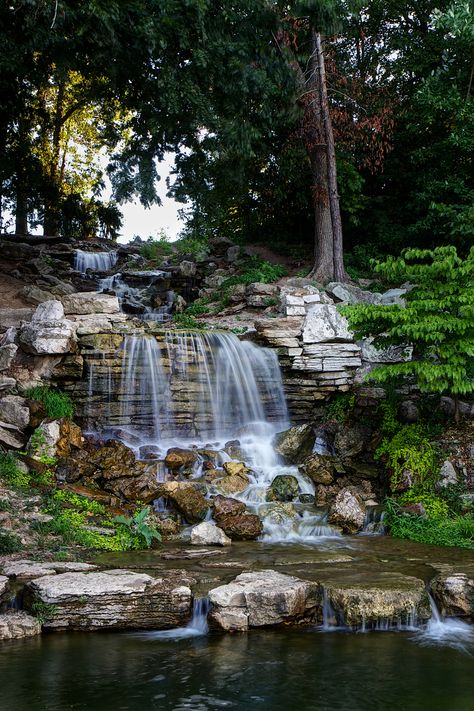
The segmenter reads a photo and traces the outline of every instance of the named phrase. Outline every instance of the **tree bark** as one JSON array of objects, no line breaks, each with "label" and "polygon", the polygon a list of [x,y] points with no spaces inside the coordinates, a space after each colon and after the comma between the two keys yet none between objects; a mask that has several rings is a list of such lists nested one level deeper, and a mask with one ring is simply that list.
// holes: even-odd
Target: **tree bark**
[{"label": "tree bark", "polygon": [[334,280],[339,281],[344,281],[348,278],[344,268],[343,251],[343,239],[337,180],[337,173],[334,137],[329,109],[324,56],[321,34],[312,30],[312,44],[313,54],[316,53],[318,69],[321,107],[321,111],[327,147],[326,151],[329,192],[329,202],[331,215],[333,239]]},{"label": "tree bark", "polygon": [[52,149],[51,156],[48,168],[48,175],[49,189],[45,196],[44,219],[43,229],[44,235],[51,236],[58,236],[60,225],[60,211],[57,203],[60,192],[60,180],[59,182],[61,135],[64,121],[63,116],[65,90],[65,86],[64,82],[60,82],[58,86],[58,90],[54,115],[54,120],[52,140]]}]

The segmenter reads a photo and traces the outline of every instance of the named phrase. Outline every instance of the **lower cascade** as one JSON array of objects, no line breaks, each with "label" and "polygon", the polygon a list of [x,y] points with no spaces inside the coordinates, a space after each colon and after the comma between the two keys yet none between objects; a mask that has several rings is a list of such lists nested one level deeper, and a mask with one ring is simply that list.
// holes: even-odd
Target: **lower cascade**
[{"label": "lower cascade", "polygon": [[[327,524],[325,511],[318,512],[306,502],[314,496],[314,484],[295,466],[287,465],[273,447],[275,434],[289,428],[288,414],[277,356],[273,350],[259,347],[250,341],[241,341],[233,334],[220,332],[208,333],[167,331],[161,340],[149,335],[126,335],[116,355],[120,363],[119,374],[111,377],[117,363],[99,359],[89,369],[89,427],[120,439],[141,457],[163,459],[170,447],[192,449],[197,453],[190,479],[200,479],[206,472],[202,450],[212,457],[217,470],[234,461],[244,462],[244,485],[223,493],[243,502],[249,511],[257,513],[263,521],[263,540],[270,542],[310,541],[341,534]],[[294,496],[285,503],[269,500],[268,491],[276,477],[290,478],[296,488]]]},{"label": "lower cascade", "polygon": [[117,261],[117,253],[114,251],[92,252],[76,249],[74,255],[74,269],[82,274],[86,274],[88,270],[94,271],[105,272],[109,271],[113,268]]}]

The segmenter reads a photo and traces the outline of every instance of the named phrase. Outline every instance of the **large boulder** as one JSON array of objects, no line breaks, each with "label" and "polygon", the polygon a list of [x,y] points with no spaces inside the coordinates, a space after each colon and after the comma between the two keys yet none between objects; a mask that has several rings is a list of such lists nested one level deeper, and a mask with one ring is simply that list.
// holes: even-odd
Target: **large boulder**
[{"label": "large boulder", "polygon": [[41,622],[36,618],[23,611],[11,611],[4,614],[0,614],[0,640],[5,640],[18,639],[28,637],[35,636],[41,633]]},{"label": "large boulder", "polygon": [[245,512],[244,513],[234,514],[230,513],[219,516],[217,520],[219,527],[233,540],[255,540],[263,533],[263,525],[261,520],[258,515]]},{"label": "large boulder", "polygon": [[116,296],[92,292],[81,292],[68,295],[62,297],[62,302],[65,314],[116,314],[120,312],[120,305]]},{"label": "large boulder", "polygon": [[298,466],[299,470],[310,478],[314,483],[318,484],[329,485],[334,481],[335,471],[334,458],[330,456],[316,453],[312,453]]},{"label": "large boulder", "polygon": [[442,465],[440,469],[437,483],[437,487],[444,488],[451,485],[456,485],[458,482],[458,476],[456,470],[454,466],[450,460],[445,460]]},{"label": "large boulder", "polygon": [[7,343],[7,344],[0,346],[0,371],[7,370],[11,365],[13,361],[18,350],[18,346],[13,343]]},{"label": "large boulder", "polygon": [[439,574],[431,583],[432,592],[442,616],[467,618],[469,620],[474,621],[474,565],[463,571]]},{"label": "large boulder", "polygon": [[99,447],[85,446],[81,449],[77,450],[69,457],[60,461],[57,470],[58,479],[71,483],[80,482],[84,484],[97,486],[101,489],[110,493],[122,500],[131,501],[141,501],[147,504],[158,497],[160,485],[157,479],[157,467],[156,463],[137,460],[133,451],[120,442],[116,441],[111,441]]},{"label": "large boulder", "polygon": [[347,321],[338,311],[335,305],[315,303],[309,310],[306,316],[303,327],[302,336],[304,344],[331,342],[338,341],[353,341],[353,334],[349,329]]},{"label": "large boulder", "polygon": [[276,434],[273,443],[276,451],[283,456],[286,461],[291,464],[296,464],[302,462],[312,451],[315,440],[315,436],[314,431],[311,425],[306,424],[290,428],[283,432]]},{"label": "large boulder", "polygon": [[203,494],[201,485],[194,482],[187,482],[169,481],[159,485],[158,496],[167,498],[184,517],[188,523],[199,523],[206,517],[210,504]]},{"label": "large boulder", "polygon": [[365,506],[359,497],[355,495],[348,489],[342,489],[337,495],[329,514],[329,523],[341,527],[344,533],[352,534],[358,532],[363,528],[365,520]]},{"label": "large boulder", "polygon": [[340,621],[349,626],[368,626],[414,623],[429,619],[431,612],[424,581],[414,577],[396,573],[371,571],[370,575],[336,574],[321,583],[324,590],[327,602],[332,607]]},{"label": "large boulder", "polygon": [[198,455],[196,451],[175,447],[168,450],[164,461],[167,468],[174,472],[183,468],[186,469],[192,469],[193,466],[198,459]]},{"label": "large boulder", "polygon": [[73,323],[64,317],[64,310],[60,301],[52,300],[39,304],[29,323],[23,323],[19,329],[18,340],[23,351],[36,355],[50,355],[67,353],[75,349],[75,335]]},{"label": "large boulder", "polygon": [[23,397],[12,395],[8,395],[0,399],[0,422],[12,425],[19,430],[25,429],[30,424],[30,413],[27,401]]},{"label": "large boulder", "polygon": [[218,495],[213,498],[214,519],[218,522],[221,516],[228,515],[235,515],[243,513],[246,509],[246,507],[244,503],[234,498]]},{"label": "large boulder", "polygon": [[329,293],[332,297],[345,304],[355,304],[360,303],[377,304],[381,304],[381,294],[376,292],[371,292],[360,288],[352,284],[337,282],[330,282],[325,288],[327,293]]},{"label": "large boulder", "polygon": [[217,489],[224,494],[238,494],[243,492],[248,487],[249,483],[248,476],[228,475],[214,481],[214,484]]},{"label": "large boulder", "polygon": [[223,530],[214,524],[209,522],[203,522],[193,527],[191,534],[191,545],[210,546],[214,545],[217,546],[226,546],[231,545],[231,539],[225,534]]},{"label": "large boulder", "polygon": [[210,620],[216,627],[228,631],[246,631],[251,628],[281,625],[300,624],[314,620],[317,608],[317,584],[271,570],[263,570],[258,572],[242,573],[229,584],[212,589],[209,593],[209,598],[212,605]]},{"label": "large boulder", "polygon": [[50,630],[64,630],[69,629],[86,630],[138,628],[145,629],[165,629],[179,626],[188,621],[191,612],[192,596],[188,581],[183,577],[170,576],[156,579],[148,575],[120,569],[100,572],[84,573],[67,573],[40,578],[29,583],[25,595],[26,606],[30,609],[41,606],[51,611],[49,618],[44,621],[43,628]]},{"label": "large boulder", "polygon": [[299,490],[299,486],[297,478],[291,475],[277,475],[273,480],[266,494],[266,500],[270,502],[274,501],[283,502],[290,502],[295,500],[298,496]]}]

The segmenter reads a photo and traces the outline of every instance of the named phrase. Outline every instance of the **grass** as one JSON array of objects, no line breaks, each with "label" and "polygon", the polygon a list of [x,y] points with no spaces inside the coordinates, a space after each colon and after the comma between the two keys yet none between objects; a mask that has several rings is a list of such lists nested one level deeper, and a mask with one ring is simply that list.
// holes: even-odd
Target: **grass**
[{"label": "grass", "polygon": [[414,514],[402,511],[400,505],[392,499],[388,499],[385,503],[386,514],[384,522],[393,537],[412,540],[416,542],[441,546],[455,546],[474,550],[474,517],[470,514],[464,515],[424,517]]},{"label": "grass", "polygon": [[27,390],[27,395],[31,400],[35,400],[43,403],[48,417],[52,419],[59,419],[64,417],[68,418],[72,418],[74,414],[74,407],[70,397],[62,391],[45,386],[36,386]]},{"label": "grass", "polygon": [[31,477],[29,473],[22,470],[18,465],[18,461],[13,453],[9,452],[10,453],[0,453],[0,478],[7,484],[15,488],[28,488],[31,481]]},{"label": "grass", "polygon": [[0,554],[4,554],[13,553],[17,552],[23,549],[23,545],[17,535],[9,531],[0,530]]}]

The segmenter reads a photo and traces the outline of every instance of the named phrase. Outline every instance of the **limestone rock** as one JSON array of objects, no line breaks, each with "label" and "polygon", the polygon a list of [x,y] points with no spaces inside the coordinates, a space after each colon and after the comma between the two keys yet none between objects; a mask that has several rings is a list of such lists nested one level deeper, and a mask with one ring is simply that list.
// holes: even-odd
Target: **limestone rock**
[{"label": "limestone rock", "polygon": [[0,599],[7,592],[9,585],[8,577],[3,575],[0,575]]},{"label": "limestone rock", "polygon": [[232,476],[237,476],[241,477],[246,480],[248,480],[247,474],[249,470],[243,462],[230,461],[223,464],[223,467],[227,475]]},{"label": "limestone rock", "polygon": [[220,515],[218,521],[219,527],[224,531],[227,536],[233,540],[255,540],[263,533],[263,525],[261,520],[258,515],[244,512],[245,513],[232,514],[232,513]]},{"label": "limestone rock", "polygon": [[377,348],[373,345],[373,337],[361,339],[358,343],[361,350],[361,358],[363,362],[372,364],[387,363],[393,363],[406,362],[411,360],[413,351],[412,347],[402,345],[398,346],[390,346],[381,349]]},{"label": "limestone rock", "polygon": [[347,489],[342,489],[338,494],[330,511],[329,518],[330,523],[341,527],[344,533],[352,534],[362,529],[365,521],[365,508],[359,498],[354,495]]},{"label": "limestone rock", "polygon": [[224,494],[235,494],[242,493],[248,487],[249,481],[248,476],[228,475],[214,481],[214,484],[217,489]]},{"label": "limestone rock", "polygon": [[209,546],[213,545],[218,546],[226,546],[231,545],[231,540],[224,532],[221,528],[209,522],[203,522],[193,527],[191,534],[191,545]]},{"label": "limestone rock", "polygon": [[30,412],[25,398],[13,395],[8,395],[0,399],[0,422],[7,424],[12,425],[19,430],[25,429],[30,424]]},{"label": "limestone rock", "polygon": [[84,572],[96,570],[97,566],[91,564],[78,562],[39,562],[26,559],[6,563],[3,567],[3,573],[8,577],[20,582],[25,582],[45,576],[50,576],[58,573],[71,572]]},{"label": "limestone rock", "polygon": [[196,263],[191,261],[186,260],[182,260],[179,265],[179,269],[182,276],[187,278],[191,278],[195,276],[197,268]]},{"label": "limestone rock", "polygon": [[320,343],[336,341],[353,341],[353,335],[348,326],[347,320],[339,313],[334,305],[316,303],[309,309],[304,322],[302,334],[303,343]]},{"label": "limestone rock", "polygon": [[442,465],[439,472],[439,476],[437,484],[439,487],[444,488],[450,485],[457,484],[458,482],[458,478],[456,470],[451,461],[445,460]]},{"label": "limestone rock", "polygon": [[43,457],[55,457],[57,445],[60,439],[61,433],[61,426],[57,419],[52,421],[45,421],[41,423],[29,440],[27,447],[27,451],[30,456],[35,459],[39,459]]},{"label": "limestone rock", "polygon": [[33,308],[25,307],[27,308],[20,308],[16,309],[12,308],[4,308],[0,309],[0,330],[2,331],[11,328],[19,328],[22,323],[30,321],[34,312]]},{"label": "limestone rock", "polygon": [[364,290],[352,284],[337,282],[332,282],[326,285],[326,291],[333,297],[346,304],[355,304],[360,303],[377,304],[381,303],[381,294]]},{"label": "limestone rock", "polygon": [[41,624],[38,619],[22,611],[11,611],[0,615],[0,640],[5,640],[18,639],[28,637],[35,636],[41,633]]},{"label": "limestone rock", "polygon": [[336,434],[334,440],[334,447],[338,455],[344,460],[354,457],[366,451],[370,440],[372,436],[372,432],[369,427],[361,423],[357,423],[353,425],[341,427]]},{"label": "limestone rock", "polygon": [[198,455],[195,451],[176,447],[175,447],[168,450],[164,461],[167,468],[175,472],[183,467],[184,468],[191,469],[198,459]]},{"label": "limestone rock", "polygon": [[277,475],[273,480],[267,492],[266,499],[267,501],[290,502],[295,500],[298,496],[299,490],[299,486],[297,478],[291,475]]},{"label": "limestone rock", "polygon": [[0,349],[0,371],[7,370],[11,365],[13,361],[18,350],[18,346],[13,343],[8,343],[1,346]]},{"label": "limestone rock", "polygon": [[398,416],[401,421],[407,423],[412,423],[417,422],[420,418],[420,413],[416,403],[411,400],[406,400],[401,402],[398,411]]},{"label": "limestone rock", "polygon": [[438,606],[442,615],[450,617],[461,617],[474,621],[474,567],[464,571],[454,572],[446,574],[439,574],[431,583],[432,592]]},{"label": "limestone rock", "polygon": [[294,427],[275,435],[274,442],[275,450],[284,457],[287,462],[291,464],[295,464],[300,462],[312,452],[315,440],[315,435],[311,425],[307,424]]},{"label": "limestone rock", "polygon": [[414,577],[396,573],[386,572],[378,573],[372,570],[369,575],[357,576],[344,574],[340,575],[335,574],[333,579],[323,580],[322,584],[327,596],[327,600],[346,625],[353,626],[371,625],[382,621],[391,623],[396,622],[408,623],[412,615],[419,621],[429,619],[431,613],[424,581]]},{"label": "limestone rock", "polygon": [[150,629],[164,629],[179,626],[188,620],[191,612],[192,594],[186,580],[169,577],[155,579],[148,575],[125,570],[111,570],[102,572],[82,573],[65,573],[32,581],[27,585],[26,604],[30,609],[35,602],[53,606],[53,611],[50,618],[42,625],[49,630],[62,630],[69,629],[86,630],[135,628]]},{"label": "limestone rock", "polygon": [[205,498],[201,490],[200,485],[192,482],[187,482],[169,481],[159,485],[158,496],[163,496],[170,500],[175,507],[184,517],[188,523],[200,523],[205,517],[209,508],[209,503]]},{"label": "limestone rock", "polygon": [[22,349],[26,352],[38,355],[50,355],[67,353],[74,349],[74,328],[72,322],[64,318],[64,312],[61,302],[52,300],[44,302],[38,306],[29,323],[23,323],[19,331],[18,340]]},{"label": "limestone rock", "polygon": [[335,473],[334,459],[333,457],[316,453],[311,453],[299,466],[299,471],[308,476],[314,483],[328,485],[333,482]]},{"label": "limestone rock", "polygon": [[80,292],[68,295],[62,297],[62,301],[64,308],[65,314],[117,314],[121,311],[117,296],[91,292]]},{"label": "limestone rock", "polygon": [[0,426],[0,442],[10,448],[17,449],[22,449],[25,443],[22,435],[17,431],[9,425],[7,426]]},{"label": "limestone rock", "polygon": [[219,628],[228,631],[246,631],[251,628],[295,624],[311,621],[315,618],[317,603],[317,586],[313,583],[271,570],[263,570],[258,572],[242,573],[229,584],[212,589],[208,594],[212,607],[209,620]]},{"label": "limestone rock", "polygon": [[40,304],[44,302],[54,300],[54,294],[51,292],[40,288],[33,284],[24,286],[19,292],[23,298],[27,302],[35,305]]}]

